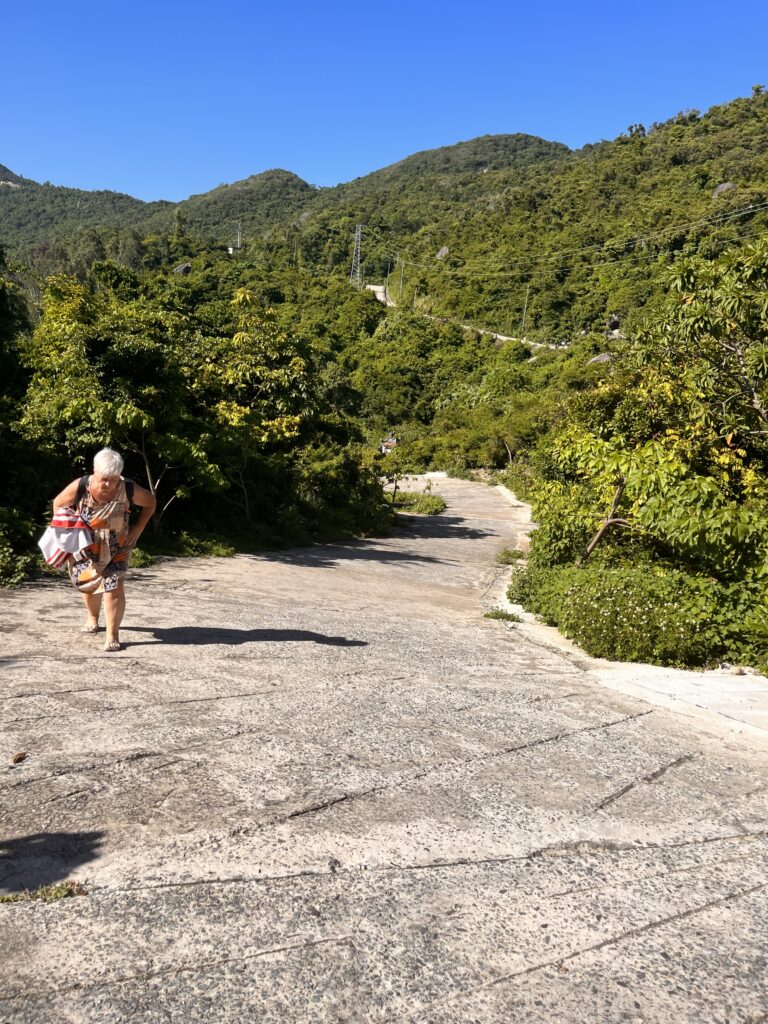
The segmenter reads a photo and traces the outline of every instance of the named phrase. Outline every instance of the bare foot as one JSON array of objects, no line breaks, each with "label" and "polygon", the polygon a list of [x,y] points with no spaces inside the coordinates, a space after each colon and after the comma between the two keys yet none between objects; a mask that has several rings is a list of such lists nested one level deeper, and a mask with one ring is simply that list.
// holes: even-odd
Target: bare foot
[{"label": "bare foot", "polygon": [[104,646],[103,650],[106,652],[117,652],[122,649],[119,640],[111,640],[107,639]]},{"label": "bare foot", "polygon": [[81,627],[80,632],[84,633],[93,634],[97,633],[100,628],[98,621],[90,620],[90,619]]}]

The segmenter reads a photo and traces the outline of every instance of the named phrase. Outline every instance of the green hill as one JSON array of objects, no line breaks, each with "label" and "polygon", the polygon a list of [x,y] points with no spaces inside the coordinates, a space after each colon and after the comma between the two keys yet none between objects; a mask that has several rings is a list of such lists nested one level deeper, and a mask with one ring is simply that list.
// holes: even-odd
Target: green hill
[{"label": "green hill", "polygon": [[381,222],[396,222],[407,212],[401,209],[404,190],[412,204],[415,191],[420,197],[412,226],[419,226],[429,212],[438,213],[445,204],[461,204],[477,190],[476,176],[501,169],[516,170],[569,155],[566,146],[524,135],[487,136],[452,146],[417,153],[395,164],[335,188],[318,189],[292,173],[276,168],[177,202],[146,203],[123,194],[106,191],[91,192],[38,183],[21,177],[0,164],[0,180],[10,183],[0,187],[0,242],[11,248],[64,238],[85,227],[139,227],[148,232],[170,230],[178,212],[185,227],[220,245],[232,240],[240,222],[244,237],[261,235],[277,225],[288,230],[298,220],[305,220],[308,213],[349,209],[358,217],[378,215]]},{"label": "green hill", "polygon": [[506,333],[559,340],[603,324],[609,312],[630,318],[657,296],[659,272],[681,251],[714,255],[729,243],[754,236],[768,224],[768,95],[757,86],[753,95],[700,113],[687,111],[660,125],[630,127],[623,136],[572,151],[564,145],[521,134],[487,136],[415,154],[390,166],[334,188],[316,188],[285,170],[271,170],[177,203],[148,204],[113,192],[90,193],[30,182],[3,168],[8,184],[0,186],[0,242],[12,251],[70,235],[83,228],[130,228],[140,234],[187,233],[207,243],[232,244],[240,225],[244,244],[264,248],[265,262],[276,267],[292,265],[323,274],[348,274],[355,224],[364,224],[363,260],[365,280],[382,283],[388,272],[395,274],[396,301],[442,317],[459,318]]},{"label": "green hill", "polygon": [[[188,229],[197,232],[206,238],[221,243],[231,243],[237,232],[238,223],[246,237],[261,234],[277,224],[290,223],[311,208],[320,192],[294,174],[280,169],[273,169],[230,184],[223,184],[206,193],[192,196],[175,207]],[[148,220],[147,226],[162,229],[167,226],[168,215],[164,212]]]},{"label": "green hill", "polygon": [[[609,312],[631,315],[654,297],[659,272],[677,253],[692,252],[714,255],[730,243],[761,233],[768,224],[768,95],[757,89],[754,96],[716,107],[705,114],[686,112],[648,129],[637,125],[615,140],[587,146],[577,152],[525,137],[488,137],[414,157],[336,190],[325,202],[325,228],[344,228],[348,238],[353,221],[369,228],[363,254],[368,280],[380,280],[399,261],[396,299],[439,315],[466,318],[508,334],[520,331],[527,296],[526,330],[564,337],[600,324]],[[311,234],[315,228],[311,217],[303,230]]]},{"label": "green hill", "polygon": [[0,244],[12,250],[48,242],[71,235],[84,228],[119,228],[134,227],[144,222],[152,212],[171,209],[174,204],[165,202],[147,203],[124,194],[106,190],[88,191],[38,183],[20,176],[0,164]]}]

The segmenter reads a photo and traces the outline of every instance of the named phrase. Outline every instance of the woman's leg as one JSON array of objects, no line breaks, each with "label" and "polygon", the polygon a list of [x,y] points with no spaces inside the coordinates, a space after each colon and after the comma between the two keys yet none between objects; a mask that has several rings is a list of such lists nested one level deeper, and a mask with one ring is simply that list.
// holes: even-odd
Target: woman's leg
[{"label": "woman's leg", "polygon": [[105,650],[112,650],[119,649],[119,630],[125,610],[124,580],[120,579],[116,588],[104,594],[104,604],[106,624],[106,631]]},{"label": "woman's leg", "polygon": [[102,594],[96,594],[82,593],[82,597],[85,605],[87,617],[87,621],[84,629],[95,632],[98,627],[99,618],[102,602]]}]

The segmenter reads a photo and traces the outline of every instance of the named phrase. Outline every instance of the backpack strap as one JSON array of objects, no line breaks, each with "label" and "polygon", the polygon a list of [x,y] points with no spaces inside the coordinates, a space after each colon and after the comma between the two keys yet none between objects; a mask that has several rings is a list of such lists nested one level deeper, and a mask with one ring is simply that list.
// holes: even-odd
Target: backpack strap
[{"label": "backpack strap", "polygon": [[75,507],[77,507],[86,494],[89,480],[89,476],[86,475],[80,478],[75,499]]}]

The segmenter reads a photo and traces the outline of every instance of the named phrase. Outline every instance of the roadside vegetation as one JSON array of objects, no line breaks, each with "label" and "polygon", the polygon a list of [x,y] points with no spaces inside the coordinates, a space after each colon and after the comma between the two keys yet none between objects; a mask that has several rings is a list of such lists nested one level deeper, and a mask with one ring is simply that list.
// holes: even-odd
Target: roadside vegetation
[{"label": "roadside vegetation", "polygon": [[489,619],[509,622],[514,623],[519,623],[523,621],[521,617],[515,613],[509,612],[503,609],[496,608],[484,613],[484,618]]},{"label": "roadside vegetation", "polygon": [[[34,548],[50,499],[107,442],[124,452],[127,473],[157,493],[159,513],[142,540],[142,561],[164,554],[220,554],[388,531],[396,509],[432,515],[445,509],[431,493],[409,494],[404,476],[433,469],[470,479],[482,470],[532,504],[536,523],[529,554],[500,552],[499,564],[516,565],[510,595],[598,656],[679,665],[711,665],[723,660],[768,668],[768,118],[768,95],[758,85],[752,97],[649,127],[633,125],[618,139],[574,151],[525,136],[496,136],[422,154],[337,189],[316,190],[286,172],[273,172],[180,204],[143,205],[102,193],[84,226],[73,229],[68,196],[20,179],[0,197],[13,225],[0,266],[0,582],[17,583],[40,564]],[[394,308],[348,282],[351,245],[357,223],[364,223],[366,277],[387,284]],[[247,199],[245,246],[228,253],[222,242]],[[394,430],[399,442],[390,454],[379,454],[380,440]],[[57,233],[42,228],[60,211]]]},{"label": "roadside vegetation", "polygon": [[573,638],[590,653],[605,657],[665,664],[704,665],[728,660],[767,669],[768,635],[768,244],[764,241],[707,261],[699,257],[681,261],[670,272],[668,303],[633,340],[622,346],[595,387],[571,400],[565,424],[547,434],[505,474],[511,486],[532,503],[536,523],[527,567],[515,577],[509,595]]},{"label": "roadside vegetation", "polygon": [[446,510],[447,504],[441,496],[431,494],[399,490],[393,502],[393,507],[398,510],[424,515],[437,515]]},{"label": "roadside vegetation", "polygon": [[0,904],[23,903],[38,901],[48,903],[55,902],[59,900],[87,894],[87,890],[81,883],[70,880],[41,886],[33,890],[25,890],[19,893],[0,895]]}]

